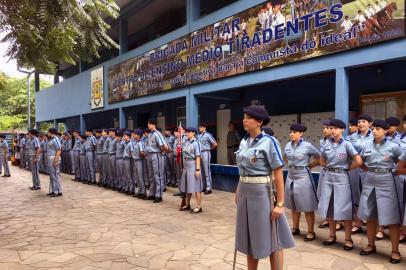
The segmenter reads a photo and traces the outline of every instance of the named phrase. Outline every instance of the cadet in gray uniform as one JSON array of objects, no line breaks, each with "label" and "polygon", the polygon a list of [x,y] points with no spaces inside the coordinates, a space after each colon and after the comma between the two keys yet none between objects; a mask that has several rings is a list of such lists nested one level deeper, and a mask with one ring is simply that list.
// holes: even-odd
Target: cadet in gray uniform
[{"label": "cadet in gray uniform", "polygon": [[[265,108],[260,106],[249,106],[244,109],[243,126],[247,133],[241,142],[236,154],[237,165],[239,169],[240,179],[236,192],[237,212],[235,249],[247,255],[247,261],[248,269],[257,269],[258,259],[270,257],[272,269],[283,269],[283,249],[295,247],[295,244],[284,211],[284,188],[282,168],[283,164],[279,146],[272,137],[261,132],[261,126],[269,123],[269,115]],[[271,179],[273,173],[276,180]]]},{"label": "cadet in gray uniform", "polygon": [[8,155],[9,149],[7,141],[5,140],[6,136],[4,134],[0,134],[0,161],[2,164],[4,171],[4,173],[2,177],[11,177],[8,164]]},{"label": "cadet in gray uniform", "polygon": [[86,163],[86,151],[85,146],[86,136],[84,135],[80,135],[79,138],[80,138],[79,142],[79,158],[80,156],[79,169],[80,173],[79,174],[80,179],[79,179],[82,183],[86,183],[88,180],[87,176],[88,178]]},{"label": "cadet in gray uniform", "polygon": [[383,120],[375,120],[372,125],[373,127],[373,135],[374,139],[365,143],[362,148],[361,153],[364,163],[364,170],[367,171],[363,182],[358,213],[359,219],[367,221],[367,226],[368,246],[359,253],[362,255],[369,255],[376,252],[375,237],[378,224],[383,225],[388,225],[390,233],[392,246],[391,263],[400,263],[399,243],[401,216],[401,209],[396,185],[396,181],[393,174],[400,156],[401,156],[401,149],[397,143],[392,142],[386,138],[386,133],[389,128],[389,124]]},{"label": "cadet in gray uniform", "polygon": [[86,149],[86,159],[87,181],[88,184],[94,184],[96,183],[96,179],[95,172],[96,174],[95,165],[95,159],[96,161],[95,152],[97,144],[96,138],[93,136],[93,132],[92,129],[87,129],[86,132],[85,151]]},{"label": "cadet in gray uniform", "polygon": [[148,135],[150,134],[150,130],[147,128],[145,128],[143,134],[144,134],[141,140],[144,145],[145,156],[143,160],[144,176],[144,181],[146,185],[146,189],[149,189],[150,187],[149,176],[147,160],[147,155],[149,147],[148,142]]},{"label": "cadet in gray uniform", "polygon": [[116,141],[115,136],[116,132],[114,129],[110,129],[109,132],[109,137],[110,139],[108,151],[109,164],[108,168],[109,172],[109,181],[108,185],[111,189],[115,189],[116,187],[116,182],[117,178],[116,173],[117,170],[116,165]]},{"label": "cadet in gray uniform", "polygon": [[124,152],[123,153],[123,173],[122,180],[123,184],[122,184],[124,192],[129,195],[134,194],[134,188],[135,183],[133,183],[132,173],[133,167],[132,154],[133,150],[134,152],[133,145],[131,142],[131,132],[127,131],[125,131],[123,135]]},{"label": "cadet in gray uniform", "polygon": [[104,158],[103,153],[104,147],[105,137],[102,136],[102,130],[98,129],[97,131],[96,129],[96,164],[97,170],[99,174],[99,180],[97,184],[100,186],[101,186],[104,181],[103,166],[103,162]]},{"label": "cadet in gray uniform", "polygon": [[[358,168],[349,172],[352,187],[354,208],[354,222],[352,230],[352,234],[354,234],[362,232],[362,222],[357,215],[361,191],[362,185],[363,180],[364,182],[365,173],[362,169]],[[368,141],[374,140],[373,139],[372,131],[370,129],[372,123],[372,119],[369,115],[363,114],[358,117],[358,132],[352,134],[347,138],[354,146],[357,151],[360,152],[364,144]]]},{"label": "cadet in gray uniform", "polygon": [[213,150],[217,147],[217,143],[213,136],[208,132],[206,130],[207,124],[201,123],[199,127],[199,131],[198,140],[200,142],[202,151],[201,152],[201,161],[203,184],[203,189],[205,190],[205,194],[207,195],[212,193],[212,177],[210,168],[211,154],[211,150]]},{"label": "cadet in gray uniform", "polygon": [[157,121],[156,119],[148,119],[148,127],[151,131],[147,138],[147,142],[148,148],[146,149],[147,155],[147,161],[150,186],[148,200],[154,200],[154,203],[158,203],[162,201],[163,192],[164,186],[164,161],[163,157],[161,153],[167,151],[168,147],[161,133],[156,129]]},{"label": "cadet in gray uniform", "polygon": [[74,175],[75,174],[74,165],[74,152],[73,148],[75,140],[75,139],[72,132],[69,132],[70,144],[69,159],[69,163],[70,167],[69,168],[69,173],[70,175]]},{"label": "cadet in gray uniform", "polygon": [[351,186],[349,177],[348,170],[361,166],[362,162],[361,158],[358,153],[350,142],[343,139],[342,136],[346,126],[344,122],[338,119],[332,119],[329,125],[333,127],[330,141],[325,144],[321,152],[320,164],[326,168],[323,178],[323,191],[319,200],[319,204],[318,211],[321,217],[329,219],[330,237],[322,244],[327,246],[336,243],[336,221],[344,221],[345,233],[345,243],[343,248],[348,251],[353,248],[353,242],[351,236],[351,229],[353,217],[353,207]]},{"label": "cadet in gray uniform", "polygon": [[55,128],[50,128],[48,131],[48,135],[51,139],[49,141],[47,151],[48,165],[50,177],[50,182],[52,185],[52,190],[49,196],[52,197],[62,196],[62,189],[60,181],[60,165],[61,159],[60,161],[61,149],[61,142],[57,136],[58,132]]},{"label": "cadet in gray uniform", "polygon": [[132,136],[132,140],[131,142],[133,150],[131,154],[132,154],[133,164],[133,178],[135,183],[137,183],[138,190],[134,196],[140,199],[145,199],[147,198],[146,191],[145,179],[143,173],[143,168],[144,144],[141,139],[142,135],[143,135],[143,131],[139,129],[137,129],[133,131]]},{"label": "cadet in gray uniform", "polygon": [[318,207],[318,200],[316,186],[310,171],[311,169],[319,164],[320,152],[310,143],[303,140],[303,133],[307,130],[306,126],[297,123],[293,123],[290,128],[290,134],[291,142],[288,142],[284,150],[284,157],[288,164],[288,173],[285,185],[285,197],[286,207],[292,210],[293,227],[292,234],[296,235],[300,233],[299,225],[301,212],[305,212],[306,221],[308,226],[307,234],[304,239],[306,242],[314,240],[316,238],[314,228],[315,217],[314,212]]},{"label": "cadet in gray uniform", "polygon": [[62,173],[66,173],[66,149],[65,151],[66,144],[66,133],[64,133],[63,136],[62,135],[60,139],[61,145],[61,162],[60,169]]},{"label": "cadet in gray uniform", "polygon": [[72,158],[73,164],[73,171],[75,172],[75,176],[74,180],[77,181],[81,180],[80,160],[81,140],[80,132],[76,130],[73,132],[74,140],[74,144],[72,149],[73,151],[73,160]]},{"label": "cadet in gray uniform", "polygon": [[168,146],[168,150],[165,154],[165,166],[166,180],[166,184],[171,187],[176,187],[175,165],[174,163],[173,152],[174,143],[175,141],[175,137],[171,134],[171,130],[168,128],[166,128],[164,134],[164,138]]},{"label": "cadet in gray uniform", "polygon": [[20,141],[20,167],[25,169],[26,167],[27,169],[26,154],[26,135],[24,134],[22,134],[22,137]]},{"label": "cadet in gray uniform", "polygon": [[125,145],[122,139],[123,134],[121,131],[117,131],[115,139],[116,143],[116,181],[115,185],[117,190],[121,192],[124,192],[123,174],[124,168],[123,158]]},{"label": "cadet in gray uniform", "polygon": [[102,135],[104,138],[103,148],[102,153],[102,172],[103,176],[101,185],[104,187],[107,187],[109,182],[109,163],[108,154],[109,144],[111,140],[110,136],[108,136],[108,134],[109,130],[105,129],[102,130]]},{"label": "cadet in gray uniform", "polygon": [[26,148],[29,158],[29,160],[31,164],[31,170],[33,186],[29,188],[32,190],[37,190],[41,189],[41,187],[39,175],[39,167],[38,165],[39,157],[41,153],[40,143],[37,137],[39,133],[36,129],[31,129],[28,133],[28,139],[26,143]]},{"label": "cadet in gray uniform", "polygon": [[180,211],[190,210],[191,208],[190,204],[191,198],[193,193],[195,193],[196,199],[196,207],[190,213],[196,214],[202,212],[202,194],[203,186],[200,167],[201,167],[201,162],[200,158],[201,152],[201,147],[200,143],[196,139],[197,129],[192,127],[185,128],[186,135],[188,140],[182,145],[182,150],[183,166],[180,191],[184,193],[185,199],[181,206]]},{"label": "cadet in gray uniform", "polygon": [[180,126],[179,131],[175,131],[175,136],[176,140],[175,140],[173,148],[173,152],[175,168],[176,186],[178,187],[179,191],[173,194],[173,196],[180,196],[183,194],[180,190],[180,186],[182,171],[182,151],[181,151],[183,144],[187,141],[187,137],[183,134],[185,134],[184,129]]}]

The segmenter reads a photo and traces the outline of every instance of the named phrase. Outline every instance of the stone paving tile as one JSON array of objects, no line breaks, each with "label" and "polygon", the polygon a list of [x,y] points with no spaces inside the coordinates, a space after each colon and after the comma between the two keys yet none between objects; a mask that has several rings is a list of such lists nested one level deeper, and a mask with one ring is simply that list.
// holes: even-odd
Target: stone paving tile
[{"label": "stone paving tile", "polygon": [[[70,176],[62,174],[64,196],[52,199],[47,197],[49,177],[41,175],[43,190],[34,192],[29,190],[31,174],[27,171],[12,167],[13,178],[0,178],[0,270],[53,269],[73,270],[140,269],[180,270],[184,269],[199,270],[221,270],[232,269],[234,254],[235,207],[233,194],[216,191],[212,195],[204,197],[203,203],[204,213],[197,215],[178,211],[179,198],[172,196],[172,188],[165,194],[163,203],[155,204],[94,186],[90,186],[72,181]],[[390,246],[388,240],[377,242],[378,254],[362,258],[358,254],[362,246],[366,244],[365,234],[354,236],[355,250],[346,253],[342,248],[343,232],[338,232],[338,244],[331,247],[325,247],[320,244],[328,235],[328,231],[317,229],[317,240],[309,243],[303,241],[304,234],[296,236],[297,248],[285,251],[285,269],[290,270],[324,269],[345,270],[376,270],[384,269],[395,270],[406,269],[406,246],[401,244],[401,252],[405,258],[400,265],[391,265],[388,260]],[[246,269],[245,256],[237,255],[237,269]],[[261,259],[259,269],[269,269],[269,262]],[[300,227],[305,231],[304,219]]]}]

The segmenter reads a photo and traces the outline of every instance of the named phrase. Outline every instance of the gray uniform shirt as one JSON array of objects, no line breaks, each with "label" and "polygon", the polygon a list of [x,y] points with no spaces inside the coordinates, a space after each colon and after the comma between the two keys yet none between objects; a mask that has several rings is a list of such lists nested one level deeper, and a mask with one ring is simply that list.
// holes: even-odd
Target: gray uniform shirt
[{"label": "gray uniform shirt", "polygon": [[208,132],[204,132],[198,135],[198,140],[200,143],[202,147],[202,151],[210,151],[212,146],[212,145],[217,143],[213,136]]},{"label": "gray uniform shirt", "polygon": [[130,143],[133,145],[132,157],[134,160],[138,160],[142,158],[141,153],[142,152],[144,152],[144,145],[141,139],[138,141],[134,140]]},{"label": "gray uniform shirt", "polygon": [[296,145],[292,142],[287,143],[286,147],[285,145],[284,153],[288,161],[288,165],[293,166],[302,166],[306,167],[309,166],[312,157],[316,159],[320,157],[320,153],[312,144],[301,139]]},{"label": "gray uniform shirt", "polygon": [[110,138],[109,147],[108,151],[109,155],[116,154],[116,147],[117,143],[115,139],[111,137]]},{"label": "gray uniform shirt", "polygon": [[272,172],[274,170],[284,165],[281,154],[280,148],[277,142],[273,138],[272,136],[261,134],[251,141],[249,138],[247,135],[241,142],[239,148],[236,152],[236,159],[239,170],[239,174],[243,176],[269,176]]},{"label": "gray uniform shirt", "polygon": [[174,146],[175,141],[175,137],[172,135],[168,136],[164,136],[165,141],[168,146],[169,150],[168,148],[168,151],[172,151]]},{"label": "gray uniform shirt", "polygon": [[80,139],[81,138],[75,138],[75,142],[73,148],[74,151],[80,151],[81,144]]},{"label": "gray uniform shirt", "polygon": [[87,136],[85,143],[85,149],[87,152],[92,151],[94,152],[95,151],[97,144],[96,139],[93,135],[88,137]]},{"label": "gray uniform shirt", "polygon": [[5,152],[7,156],[8,154],[9,148],[8,144],[6,140],[4,140],[0,142],[0,155],[3,156],[4,156],[4,154]]},{"label": "gray uniform shirt", "polygon": [[33,138],[28,139],[26,143],[26,147],[28,155],[32,156],[36,155],[37,148],[41,147],[40,146],[40,143],[38,138],[37,137],[33,137]]},{"label": "gray uniform shirt", "polygon": [[196,157],[200,157],[201,152],[201,148],[200,143],[195,139],[191,139],[193,140],[188,140],[183,144],[182,148],[183,158],[188,159],[195,159]]},{"label": "gray uniform shirt", "polygon": [[111,138],[107,136],[104,141],[103,148],[103,153],[108,154],[109,152],[109,145],[111,141]]},{"label": "gray uniform shirt", "polygon": [[366,142],[360,153],[366,167],[371,168],[375,168],[392,169],[396,168],[396,164],[398,160],[402,153],[402,151],[399,144],[392,142],[386,138],[380,143],[382,144],[377,144],[374,140]]},{"label": "gray uniform shirt", "polygon": [[371,130],[368,130],[367,134],[365,136],[360,133],[361,132],[356,132],[352,134],[348,137],[348,139],[353,145],[358,152],[362,152],[361,151],[366,142],[369,141],[373,140],[373,135]]},{"label": "gray uniform shirt", "polygon": [[164,138],[160,132],[156,130],[154,130],[149,134],[147,140],[148,148],[146,151],[149,153],[156,153],[161,152],[161,147],[166,144],[166,142]]},{"label": "gray uniform shirt", "polygon": [[124,145],[124,149],[123,156],[125,158],[131,158],[132,156],[132,152],[134,151],[133,146],[133,145],[130,140],[127,142],[123,141]]},{"label": "gray uniform shirt", "polygon": [[329,168],[333,168],[348,169],[352,162],[354,156],[359,155],[352,143],[342,138],[341,137],[339,143],[335,143],[333,139],[330,139],[324,146],[321,152],[321,157],[324,159],[326,163],[325,167]]},{"label": "gray uniform shirt", "polygon": [[86,155],[85,142],[86,141],[81,142],[80,140],[80,155]]},{"label": "gray uniform shirt", "polygon": [[96,151],[97,154],[102,154],[104,149],[104,145],[105,139],[103,136],[99,136],[101,137],[97,138]]},{"label": "gray uniform shirt", "polygon": [[116,156],[117,158],[121,158],[124,157],[124,153],[125,145],[123,140],[120,140],[118,143],[116,140]]},{"label": "gray uniform shirt", "polygon": [[47,155],[50,156],[55,156],[57,151],[60,150],[61,150],[61,144],[60,139],[56,136],[53,137],[53,138],[49,140],[47,147]]},{"label": "gray uniform shirt", "polygon": [[63,149],[66,151],[70,151],[72,148],[72,140],[65,140],[64,143]]}]

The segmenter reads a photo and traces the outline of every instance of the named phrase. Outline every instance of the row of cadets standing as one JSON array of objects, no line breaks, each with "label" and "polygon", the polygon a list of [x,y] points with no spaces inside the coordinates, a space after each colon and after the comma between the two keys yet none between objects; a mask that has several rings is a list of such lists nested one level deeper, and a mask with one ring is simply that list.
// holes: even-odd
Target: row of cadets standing
[{"label": "row of cadets standing", "polygon": [[68,174],[72,174],[73,170],[72,165],[72,137],[68,132],[64,132],[61,138],[62,151],[61,158],[61,172]]}]

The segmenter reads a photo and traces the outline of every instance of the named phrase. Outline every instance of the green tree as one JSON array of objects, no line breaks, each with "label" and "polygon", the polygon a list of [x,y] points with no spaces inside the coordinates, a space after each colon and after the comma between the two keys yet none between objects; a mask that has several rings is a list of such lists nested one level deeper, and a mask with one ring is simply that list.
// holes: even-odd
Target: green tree
[{"label": "green tree", "polygon": [[11,44],[6,53],[8,57],[16,59],[20,66],[43,73],[53,74],[60,60],[75,65],[79,60],[90,61],[94,57],[99,58],[98,49],[103,48],[120,47],[106,34],[110,27],[104,20],[109,17],[117,18],[119,14],[119,8],[113,0],[0,0],[0,32],[8,33],[2,41]]},{"label": "green tree", "polygon": [[[28,102],[28,98],[26,84],[26,78],[11,78],[0,72],[0,130],[19,129],[26,128],[28,120],[27,106]],[[30,79],[31,101],[31,123],[35,123],[35,99],[34,80]],[[42,89],[51,86],[52,84],[45,80],[40,80],[40,89]]]}]

